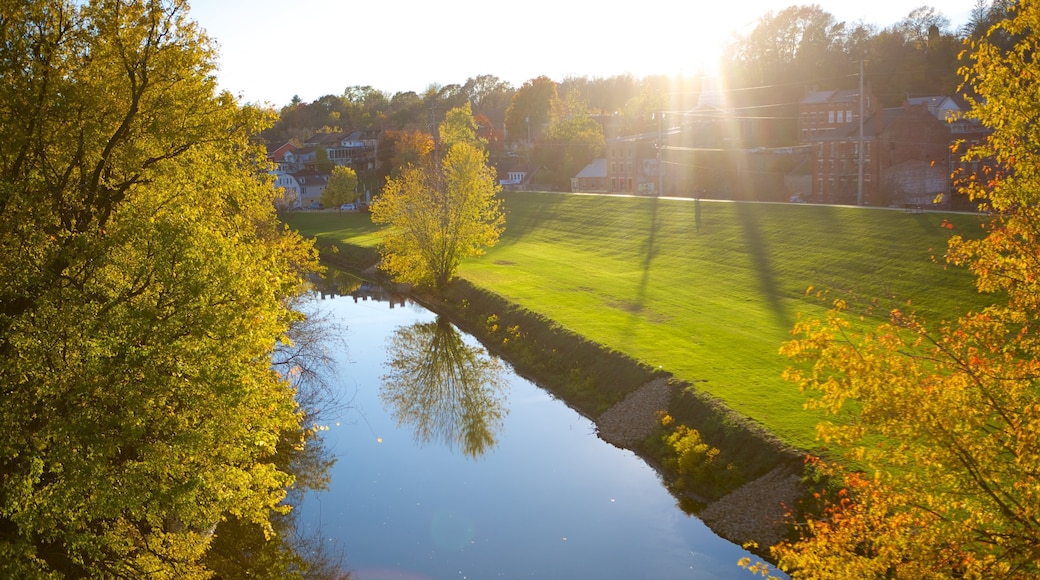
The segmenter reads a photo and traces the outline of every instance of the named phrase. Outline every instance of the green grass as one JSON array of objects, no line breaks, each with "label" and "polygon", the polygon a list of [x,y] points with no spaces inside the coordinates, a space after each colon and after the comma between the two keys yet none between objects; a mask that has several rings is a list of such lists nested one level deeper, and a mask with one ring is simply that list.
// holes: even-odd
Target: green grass
[{"label": "green grass", "polygon": [[[714,395],[795,447],[815,449],[814,428],[822,416],[802,410],[805,396],[779,376],[789,363],[777,354],[799,316],[822,317],[834,298],[845,298],[855,311],[882,318],[891,307],[914,310],[934,323],[985,304],[988,298],[977,294],[967,271],[942,266],[941,256],[949,235],[982,236],[977,216],[790,204],[755,204],[701,201],[699,229],[694,201],[516,192],[504,194],[508,225],[501,241],[484,256],[463,263],[460,276],[591,340],[664,370]],[[376,245],[375,229],[362,214],[303,213],[290,216],[287,222],[305,234],[369,247]],[[952,231],[941,226],[943,219],[955,224]]]}]

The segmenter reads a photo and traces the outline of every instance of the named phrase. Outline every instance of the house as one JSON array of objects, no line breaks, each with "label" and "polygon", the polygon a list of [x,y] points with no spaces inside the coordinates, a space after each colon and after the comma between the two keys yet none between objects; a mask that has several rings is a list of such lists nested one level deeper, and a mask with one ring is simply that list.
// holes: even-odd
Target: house
[{"label": "house", "polygon": [[858,124],[862,108],[865,123],[870,115],[877,113],[878,102],[867,88],[864,92],[862,105],[859,90],[836,89],[824,91],[811,91],[799,103],[798,126],[798,140],[800,144],[808,144],[816,141],[817,137],[842,128],[851,123]]},{"label": "house", "polygon": [[377,159],[378,147],[382,137],[382,131],[373,130],[355,131],[345,135],[333,146],[327,148],[329,159],[338,165],[348,166],[358,172],[372,170],[377,167]]},{"label": "house", "polygon": [[809,132],[813,161],[812,201],[827,203],[882,205],[909,203],[919,204],[949,190],[949,164],[950,128],[947,123],[936,118],[924,102],[914,104],[908,101],[901,107],[873,111],[862,123],[862,130],[857,116],[841,125]]},{"label": "house", "polygon": [[947,205],[950,209],[965,210],[976,210],[975,204],[964,195],[958,192],[960,184],[978,178],[995,164],[992,160],[964,159],[964,155],[971,148],[984,143],[990,131],[977,120],[964,117],[963,113],[968,107],[966,103],[959,102],[952,97],[940,96],[908,98],[908,103],[925,106],[939,120],[945,122],[950,130],[950,140],[948,162],[948,174],[951,179]]},{"label": "house", "polygon": [[[880,169],[878,136],[884,121],[884,111],[878,111],[863,121],[862,131],[859,122],[849,123],[823,131],[815,130],[809,134],[813,162],[811,198],[813,202],[846,204],[869,203],[877,198]],[[859,153],[862,147],[862,159]]]},{"label": "house", "polygon": [[[273,148],[268,146],[268,159],[275,165],[271,172],[274,178],[274,187],[281,188],[282,196],[277,203],[281,209],[294,209],[319,207],[321,193],[327,185],[329,174],[324,172],[328,167],[318,167],[319,150],[323,150],[330,164],[347,166],[359,173],[376,169],[379,165],[377,153],[384,132],[380,130],[346,132],[342,131],[320,132],[311,137],[301,148],[288,143]],[[371,192],[365,191],[366,201],[370,200]]]},{"label": "house", "polygon": [[901,108],[886,109],[886,121],[879,137],[881,148],[879,154],[882,171],[878,203],[923,205],[930,204],[950,191],[950,157],[951,131],[944,114],[941,120],[928,106],[928,101],[919,100],[916,104],[908,99]]},{"label": "house", "polygon": [[301,166],[313,165],[317,149],[323,149],[329,161],[333,164],[350,167],[359,173],[378,168],[378,149],[383,137],[383,130],[366,130],[364,131],[344,131],[322,132],[317,133],[307,140],[305,147],[308,151],[307,157],[299,159]]},{"label": "house", "polygon": [[274,173],[274,186],[279,193],[279,197],[276,200],[276,206],[280,209],[286,210],[299,209],[303,208],[301,195],[302,187],[294,174],[275,170]]},{"label": "house", "polygon": [[314,145],[306,145],[302,147],[298,148],[285,154],[285,162],[287,166],[292,168],[291,171],[300,171],[309,167],[313,169],[317,154],[317,147]]},{"label": "house", "polygon": [[591,162],[571,180],[571,192],[582,192],[605,193],[608,191],[607,158],[598,158]]},{"label": "house", "polygon": [[505,190],[520,190],[524,189],[524,185],[527,177],[527,172],[523,171],[510,171],[506,173],[506,177],[500,179],[499,183]]},{"label": "house", "polygon": [[281,210],[300,209],[300,185],[292,174],[295,169],[295,164],[290,160],[296,148],[292,143],[287,142],[273,149],[268,146],[268,159],[273,165],[270,173],[273,177],[273,185],[279,193],[274,204]]},{"label": "house", "polygon": [[275,165],[277,170],[287,172],[294,170],[295,168],[292,162],[287,157],[297,149],[291,142],[287,142],[272,150],[269,145],[267,159]]},{"label": "house", "polygon": [[713,81],[704,79],[697,103],[693,108],[680,112],[656,112],[651,123],[657,125],[656,129],[637,134],[617,135],[616,124],[608,124],[606,144],[607,188],[609,192],[661,195],[698,195],[705,193],[713,197],[730,196],[741,187],[733,177],[742,165],[753,126],[749,119],[733,110]]},{"label": "house", "polygon": [[298,183],[300,190],[300,203],[298,207],[313,209],[321,207],[321,194],[328,185],[329,173],[323,173],[313,169],[295,172],[293,176]]},{"label": "house", "polygon": [[962,113],[963,109],[953,98],[946,96],[932,96],[928,97],[912,97],[907,99],[907,103],[913,106],[925,106],[931,114],[941,121],[950,122],[955,119]]},{"label": "house", "polygon": [[494,164],[497,173],[499,184],[504,190],[524,190],[528,181],[529,175],[527,170],[528,164],[519,157],[514,155],[507,155],[498,159]]},{"label": "house", "polygon": [[620,137],[608,138],[606,142],[606,181],[607,191],[611,193],[655,193],[659,189],[661,161],[659,156],[661,135],[657,132],[651,132]]}]

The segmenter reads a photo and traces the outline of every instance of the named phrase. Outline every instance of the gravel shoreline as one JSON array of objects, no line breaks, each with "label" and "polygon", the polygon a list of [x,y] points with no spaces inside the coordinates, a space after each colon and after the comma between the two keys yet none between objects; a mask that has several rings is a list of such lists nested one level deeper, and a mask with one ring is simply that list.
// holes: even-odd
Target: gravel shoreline
[{"label": "gravel shoreline", "polygon": [[601,415],[597,423],[599,436],[607,442],[620,447],[631,447],[643,441],[655,431],[659,424],[658,412],[668,410],[673,389],[667,378],[659,378],[644,385],[613,406]]},{"label": "gravel shoreline", "polygon": [[[738,544],[754,541],[763,552],[783,539],[789,530],[784,521],[786,514],[805,493],[799,474],[786,467],[780,467],[746,484],[707,506],[698,516],[705,524],[721,537]],[[602,414],[597,422],[597,432],[602,439],[618,447],[632,448],[654,433],[658,426],[658,412],[667,410],[675,388],[666,377],[645,384]]]}]

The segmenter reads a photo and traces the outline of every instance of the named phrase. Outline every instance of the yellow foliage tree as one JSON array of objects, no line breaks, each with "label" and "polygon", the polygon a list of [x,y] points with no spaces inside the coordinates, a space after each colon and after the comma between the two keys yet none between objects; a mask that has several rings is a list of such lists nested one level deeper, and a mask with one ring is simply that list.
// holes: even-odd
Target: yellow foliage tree
[{"label": "yellow foliage tree", "polygon": [[327,208],[337,208],[344,204],[356,201],[358,197],[357,190],[358,178],[356,172],[350,167],[336,165],[332,170],[327,187],[321,193],[321,204]]},{"label": "yellow foliage tree", "polygon": [[[972,50],[972,62],[963,70],[978,95],[970,115],[992,129],[989,139],[969,155],[995,161],[996,171],[967,185],[968,193],[994,211],[988,235],[982,240],[951,239],[947,260],[972,268],[980,291],[1003,293],[1007,300],[933,329],[910,314],[894,310],[888,322],[869,332],[856,333],[839,307],[824,320],[799,323],[795,337],[781,352],[804,364],[787,376],[815,396],[809,404],[835,415],[853,408],[853,419],[820,424],[819,436],[848,450],[852,459],[870,468],[866,475],[831,473],[844,484],[844,495],[803,525],[801,540],[772,548],[780,566],[798,578],[1034,578],[1040,576],[1040,340],[1037,335],[1040,319],[1040,153],[1034,145],[1040,140],[1040,72],[1035,60],[1040,51],[1040,9],[1035,2],[1020,2],[1010,18],[996,25]],[[990,38],[1013,39],[1013,48],[1005,53]]]},{"label": "yellow foliage tree", "polygon": [[185,0],[0,1],[0,6],[0,294],[0,578],[209,578],[203,558],[221,521],[232,517],[267,534],[293,477],[276,463],[278,447],[300,445],[302,430],[293,387],[272,368],[272,352],[298,314],[287,305],[305,288],[302,275],[316,264],[311,246],[277,224],[265,153],[255,139],[267,122],[265,115],[216,90],[210,41],[188,17]]},{"label": "yellow foliage tree", "polygon": [[[447,151],[440,161],[429,160],[407,166],[398,177],[388,180],[381,195],[370,207],[373,222],[382,224],[381,268],[390,273],[399,281],[424,286],[441,288],[451,280],[464,258],[483,254],[484,248],[497,242],[505,222],[497,194],[500,189],[494,168],[487,166],[487,154],[476,139],[475,124],[460,124],[442,128],[440,134],[452,137],[445,145]],[[467,117],[452,112],[446,117],[446,124]]]}]

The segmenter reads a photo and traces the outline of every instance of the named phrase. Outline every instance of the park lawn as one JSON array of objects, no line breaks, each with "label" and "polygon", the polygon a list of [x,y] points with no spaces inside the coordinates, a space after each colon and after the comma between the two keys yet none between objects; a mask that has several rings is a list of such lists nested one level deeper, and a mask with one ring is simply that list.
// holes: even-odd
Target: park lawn
[{"label": "park lawn", "polygon": [[[552,319],[573,332],[672,374],[724,400],[730,407],[755,420],[788,443],[808,450],[819,447],[813,436],[821,415],[802,410],[805,398],[795,385],[783,381],[780,374],[790,364],[777,353],[799,316],[822,317],[835,298],[847,299],[853,312],[866,314],[868,322],[882,319],[892,307],[917,311],[929,321],[953,318],[965,309],[983,306],[988,298],[975,293],[971,277],[965,270],[943,267],[941,255],[950,234],[983,235],[978,216],[792,204],[766,204],[512,192],[503,194],[507,216],[503,239],[484,256],[465,261],[460,276],[517,304]],[[362,224],[357,215],[321,214],[295,214],[288,222],[306,235],[328,236],[348,244],[377,244],[371,224]]]},{"label": "park lawn", "polygon": [[377,226],[371,222],[370,215],[366,212],[353,212],[334,210],[291,212],[281,216],[285,223],[308,238],[315,238],[319,241],[335,241],[363,247],[376,248],[379,243]]}]

